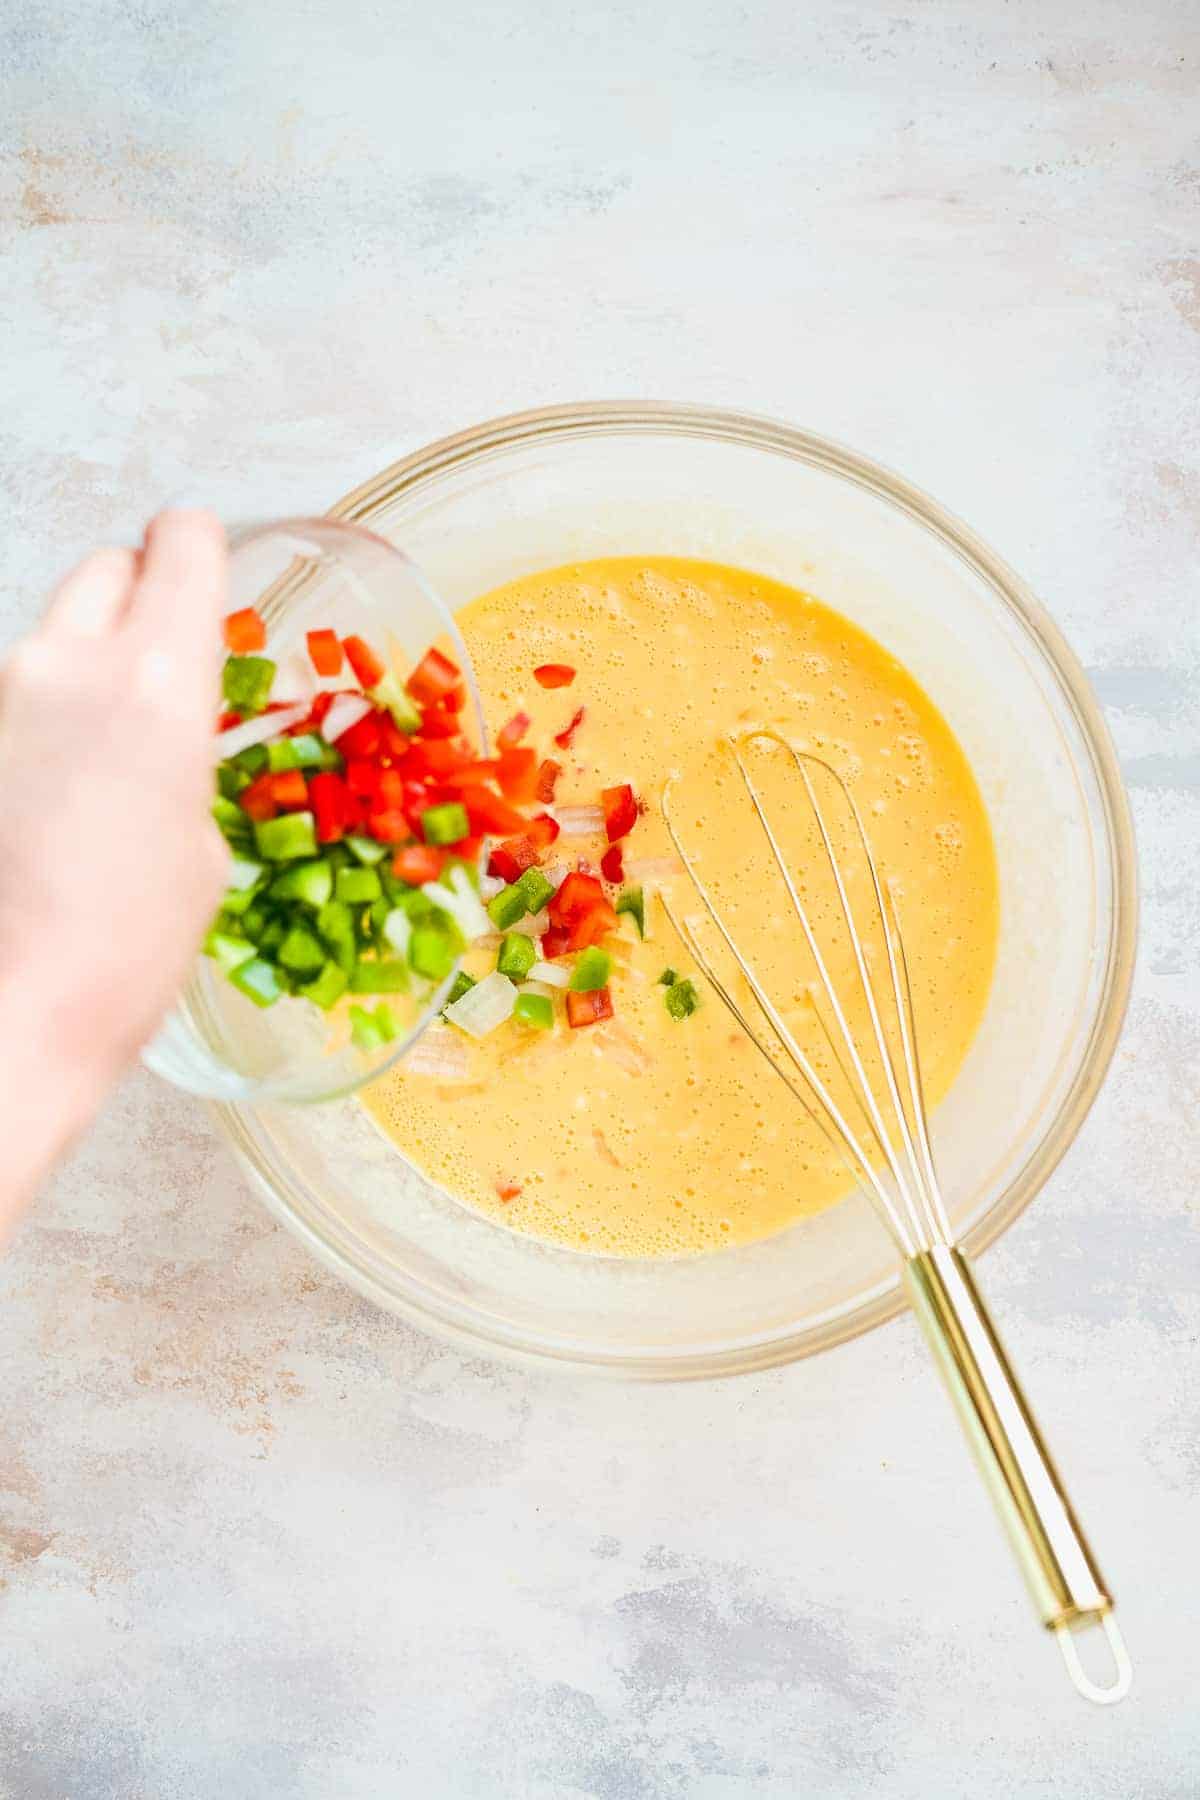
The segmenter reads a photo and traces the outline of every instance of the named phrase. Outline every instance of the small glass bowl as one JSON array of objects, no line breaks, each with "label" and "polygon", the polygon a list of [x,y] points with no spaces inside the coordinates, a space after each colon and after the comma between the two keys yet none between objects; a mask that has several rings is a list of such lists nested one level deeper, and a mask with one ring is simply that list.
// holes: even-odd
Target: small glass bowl
[{"label": "small glass bowl", "polygon": [[[433,643],[442,646],[464,670],[468,691],[468,712],[478,744],[485,744],[482,711],[470,660],[450,614],[408,555],[361,525],[327,519],[296,519],[238,525],[230,529],[230,611],[255,605],[267,625],[269,654],[280,661],[305,652],[306,631],[331,627],[341,638],[357,633],[402,669],[413,665]],[[180,1000],[142,1056],[149,1067],[181,1088],[211,1098],[250,1103],[316,1103],[349,1093],[385,1070],[405,1051],[443,1003],[458,965],[419,1007],[411,1002],[396,1039],[367,1052],[354,1046],[340,1011],[326,1016],[306,1002],[287,998],[261,1010],[236,990],[211,960],[200,956]]]},{"label": "small glass bowl", "polygon": [[[999,556],[929,497],[862,455],[767,418],[680,405],[611,402],[559,407],[485,423],[410,456],[363,486],[337,509],[406,546],[452,610],[499,583],[553,565],[613,554],[692,556],[738,564],[810,591],[886,644],[912,671],[946,716],[972,763],[992,820],[1000,875],[1001,923],[995,983],[976,1042],[932,1125],[953,1225],[969,1255],[984,1249],[1031,1201],[1077,1133],[1113,1055],[1129,989],[1136,934],[1135,858],[1128,811],[1107,730],[1078,663],[1047,614]],[[355,1103],[316,1108],[221,1105],[218,1119],[268,1206],[332,1269],[380,1305],[473,1351],[647,1380],[708,1376],[770,1367],[828,1347],[886,1320],[903,1306],[894,1251],[861,1193],[762,1242],[689,1258],[638,1261],[585,1255],[522,1236],[466,1208],[405,1163]]]}]

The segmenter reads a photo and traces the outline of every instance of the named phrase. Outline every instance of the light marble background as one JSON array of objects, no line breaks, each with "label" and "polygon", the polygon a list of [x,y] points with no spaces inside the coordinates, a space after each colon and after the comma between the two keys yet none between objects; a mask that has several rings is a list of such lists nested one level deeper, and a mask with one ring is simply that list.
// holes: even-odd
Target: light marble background
[{"label": "light marble background", "polygon": [[1197,560],[1200,556],[1198,24],[1186,0],[638,5],[308,3],[279,0],[9,0],[2,17],[2,641],[21,630],[53,575],[93,542],[125,536],[166,496],[208,498],[230,515],[323,506],[390,459],[453,427],[547,400],[638,394],[740,404],[806,423],[899,467],[991,538],[1049,601],[1107,704],[1136,811],[1146,904],[1134,1007],[1107,1089],[1064,1165],[983,1272],[1120,1599],[1139,1684],[1125,1707],[1099,1714],[1075,1699],[1032,1620],[909,1320],[791,1370],[723,1385],[623,1390],[472,1362],[374,1312],[316,1268],[248,1194],[199,1105],[134,1075],[38,1207],[2,1271],[0,1790],[6,1800],[455,1800],[492,1795],[533,1800],[959,1800],[1182,1800],[1200,1788],[1197,1524],[1200,1513],[1200,1253],[1196,1209],[1200,986]]}]

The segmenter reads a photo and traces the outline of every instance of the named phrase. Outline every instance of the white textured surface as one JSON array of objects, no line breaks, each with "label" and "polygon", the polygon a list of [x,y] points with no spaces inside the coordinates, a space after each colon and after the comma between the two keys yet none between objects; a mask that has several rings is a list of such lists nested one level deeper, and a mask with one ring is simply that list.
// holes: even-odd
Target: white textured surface
[{"label": "white textured surface", "polygon": [[199,1107],[135,1076],[39,1207],[2,1272],[4,1600],[0,1609],[0,1792],[6,1800],[475,1800],[794,1800],[1182,1800],[1200,1787],[1196,1524],[1200,1502],[1200,1248],[1196,1212],[1200,1053],[1200,820],[1197,13],[1179,2],[724,5],[298,5],[277,0],[10,0],[3,19],[3,640],[34,614],[51,574],[92,542],[124,533],[167,496],[211,498],[229,515],[320,507],[405,449],[483,416],[549,400],[631,393],[749,405],[825,430],[900,468],[977,526],[1034,582],[1081,652],[1109,709],[1137,812],[1146,908],[1134,1007],[1109,1085],[1065,1165],[983,1271],[1120,1600],[1139,1680],[1127,1706],[1102,1716],[1075,1701],[1034,1627],[909,1321],[790,1371],[722,1386],[623,1391],[473,1364],[375,1314],[316,1270],[244,1190]]}]

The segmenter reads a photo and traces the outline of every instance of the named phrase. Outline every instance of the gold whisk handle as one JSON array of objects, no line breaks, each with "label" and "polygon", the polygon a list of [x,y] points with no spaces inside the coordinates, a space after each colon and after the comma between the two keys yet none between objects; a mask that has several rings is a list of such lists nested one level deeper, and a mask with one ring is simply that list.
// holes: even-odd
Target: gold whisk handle
[{"label": "gold whisk handle", "polygon": [[[1089,1699],[1105,1702],[1123,1697],[1131,1681],[1128,1659],[1111,1615],[1113,1602],[967,1262],[959,1249],[939,1246],[912,1256],[903,1266],[911,1302],[938,1363],[1044,1624],[1056,1633],[1074,1683]],[[1074,1629],[1102,1622],[1117,1665],[1117,1683],[1100,1689],[1082,1672],[1071,1634]]]}]

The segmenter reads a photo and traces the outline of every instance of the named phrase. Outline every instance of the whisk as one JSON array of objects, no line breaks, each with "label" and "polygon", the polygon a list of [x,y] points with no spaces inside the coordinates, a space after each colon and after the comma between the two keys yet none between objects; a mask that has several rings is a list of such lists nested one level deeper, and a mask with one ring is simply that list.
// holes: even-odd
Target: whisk
[{"label": "whisk", "polygon": [[[923,1086],[911,983],[893,886],[882,878],[853,792],[830,763],[773,732],[759,729],[727,743],[817,972],[807,989],[833,1058],[824,1071],[804,1048],[705,884],[672,814],[675,781],[667,782],[662,810],[677,853],[741,981],[727,980],[697,934],[703,923],[664,900],[672,925],[735,1020],[841,1153],[867,1193],[902,1259],[905,1286],[1007,1532],[1043,1623],[1054,1632],[1075,1689],[1090,1701],[1109,1705],[1127,1694],[1133,1674],[1110,1596],[955,1235],[937,1175]],[[840,952],[814,926],[815,909],[802,897],[805,881],[794,874],[745,753],[755,743],[783,753],[788,780],[798,778],[836,898]],[[1075,1633],[1094,1625],[1103,1628],[1115,1669],[1109,1685],[1099,1686],[1082,1667]],[[847,1015],[859,1008],[842,978],[830,970],[835,959],[847,965],[865,1024],[856,1035]],[[817,783],[845,810],[836,833],[817,791]],[[848,841],[854,865],[834,847],[839,835]]]}]

